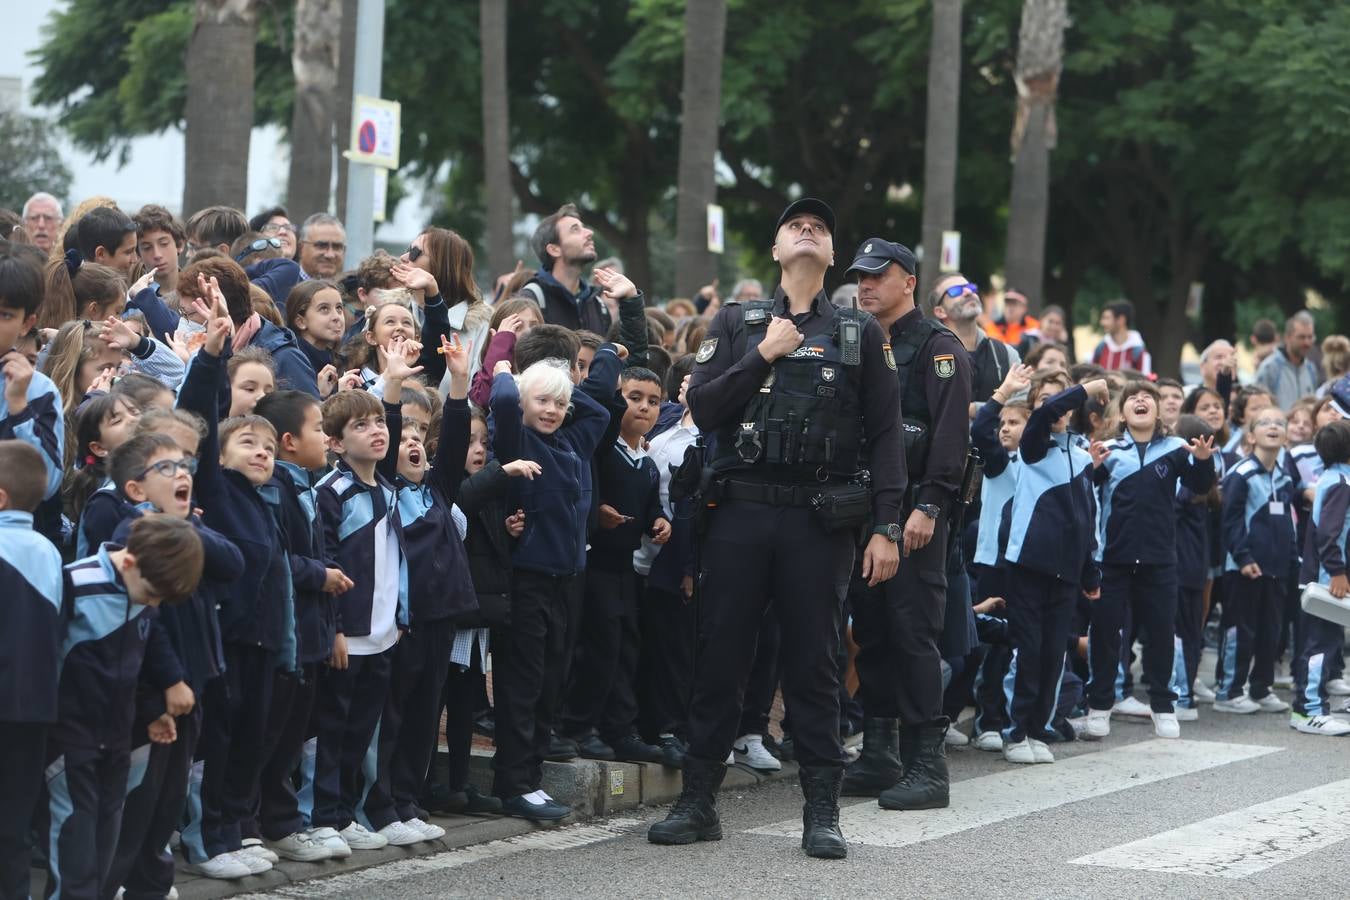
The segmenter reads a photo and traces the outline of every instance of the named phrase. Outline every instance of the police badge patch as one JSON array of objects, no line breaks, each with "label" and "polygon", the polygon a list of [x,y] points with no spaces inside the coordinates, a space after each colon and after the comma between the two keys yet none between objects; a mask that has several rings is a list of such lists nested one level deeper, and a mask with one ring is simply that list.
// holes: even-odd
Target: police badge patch
[{"label": "police badge patch", "polygon": [[935,371],[938,377],[944,379],[952,377],[955,371],[954,356],[950,354],[933,356]]},{"label": "police badge patch", "polygon": [[695,358],[697,363],[704,363],[711,359],[715,352],[718,344],[718,338],[711,338],[703,341],[700,345]]},{"label": "police badge patch", "polygon": [[821,378],[826,382],[832,382],[836,376],[835,368],[826,366],[821,368]]},{"label": "police badge patch", "polygon": [[890,343],[883,343],[882,346],[883,355],[886,365],[893,371],[897,370],[897,366]]}]

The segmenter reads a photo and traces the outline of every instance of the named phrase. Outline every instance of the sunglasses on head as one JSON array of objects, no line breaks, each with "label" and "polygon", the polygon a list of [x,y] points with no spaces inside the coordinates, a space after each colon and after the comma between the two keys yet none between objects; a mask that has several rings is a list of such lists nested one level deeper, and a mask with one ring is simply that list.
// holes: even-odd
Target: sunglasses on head
[{"label": "sunglasses on head", "polygon": [[942,297],[946,299],[954,299],[960,296],[968,290],[972,293],[978,295],[979,291],[978,286],[972,282],[966,282],[950,286],[942,292]]},{"label": "sunglasses on head", "polygon": [[266,237],[257,239],[252,242],[240,253],[235,256],[235,261],[242,263],[244,259],[253,253],[263,251],[270,247],[274,249],[280,249],[282,245],[281,239],[274,237]]}]

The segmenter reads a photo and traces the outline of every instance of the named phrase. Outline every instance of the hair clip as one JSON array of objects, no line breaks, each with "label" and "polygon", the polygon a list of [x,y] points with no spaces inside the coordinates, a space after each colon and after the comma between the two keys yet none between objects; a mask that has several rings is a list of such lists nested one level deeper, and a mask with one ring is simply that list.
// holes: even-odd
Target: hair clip
[{"label": "hair clip", "polygon": [[66,251],[64,255],[64,261],[69,274],[72,278],[83,264],[83,258],[81,253],[76,247]]}]

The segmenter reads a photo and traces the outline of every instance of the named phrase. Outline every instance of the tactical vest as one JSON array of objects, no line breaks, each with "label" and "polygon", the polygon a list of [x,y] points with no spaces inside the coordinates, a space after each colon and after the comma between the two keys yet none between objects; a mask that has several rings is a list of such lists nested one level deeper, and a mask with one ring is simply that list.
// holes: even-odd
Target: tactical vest
[{"label": "tactical vest", "polygon": [[923,377],[916,374],[916,362],[920,352],[932,335],[939,332],[951,333],[948,328],[935,320],[925,316],[895,339],[891,345],[901,390],[901,407],[907,469],[912,478],[924,473],[930,440],[933,416],[929,406]]},{"label": "tactical vest", "polygon": [[[809,338],[793,352],[775,361],[766,379],[744,409],[741,422],[718,441],[718,469],[749,466],[798,467],[823,481],[830,477],[851,477],[859,471],[863,433],[861,396],[859,388],[861,373],[861,336],[868,315],[851,309],[834,309],[833,332]],[[747,353],[757,349],[773,316],[773,300],[744,302]]]}]

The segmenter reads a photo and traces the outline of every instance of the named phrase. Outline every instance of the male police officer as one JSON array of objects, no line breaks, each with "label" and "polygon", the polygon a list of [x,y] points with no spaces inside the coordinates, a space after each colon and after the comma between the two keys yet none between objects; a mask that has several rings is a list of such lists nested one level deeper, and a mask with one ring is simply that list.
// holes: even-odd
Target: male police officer
[{"label": "male police officer", "polygon": [[[687,396],[695,423],[712,436],[717,504],[704,539],[701,572],[705,619],[692,698],[682,794],[666,820],[651,827],[648,838],[655,843],[682,844],[722,838],[714,800],[734,738],[758,630],[770,600],[778,610],[782,634],[782,688],[789,708],[805,798],[803,848],[812,857],[843,858],[848,848],[838,827],[838,801],[844,762],[838,731],[838,648],[842,602],[850,576],[857,532],[878,529],[866,546],[861,569],[874,586],[893,576],[898,564],[898,517],[905,484],[898,387],[880,328],[868,314],[834,308],[823,288],[824,274],[833,261],[834,213],[822,201],[808,198],[790,204],[777,222],[772,255],[782,268],[781,284],[772,299],[727,306],[718,313],[700,349]],[[865,441],[872,466],[870,498],[860,455]]]},{"label": "male police officer", "polygon": [[967,408],[970,401],[971,371],[967,353],[956,335],[915,307],[915,258],[907,247],[878,238],[864,240],[848,272],[858,276],[860,306],[874,315],[888,335],[900,385],[909,491],[904,506],[903,559],[897,578],[873,588],[855,577],[851,592],[854,637],[860,648],[856,661],[865,716],[863,753],[847,770],[843,790],[850,796],[878,796],[883,809],[922,809],[948,806],[948,779],[944,743],[949,721],[941,715],[943,689],[939,648],[945,604],[948,521],[961,484],[969,440]]}]

